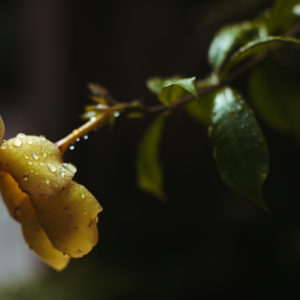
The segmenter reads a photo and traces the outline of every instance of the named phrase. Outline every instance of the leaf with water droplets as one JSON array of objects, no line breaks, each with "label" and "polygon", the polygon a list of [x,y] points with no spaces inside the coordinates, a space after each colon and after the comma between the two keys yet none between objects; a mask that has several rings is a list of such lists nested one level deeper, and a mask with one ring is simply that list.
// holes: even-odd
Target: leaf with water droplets
[{"label": "leaf with water droplets", "polygon": [[256,202],[262,207],[266,209],[263,201],[261,189],[267,175],[269,167],[268,149],[265,140],[258,124],[251,110],[241,95],[236,91],[228,87],[225,87],[218,92],[214,100],[211,124],[211,138],[213,145],[213,151],[215,160],[222,179],[231,189],[243,198]]},{"label": "leaf with water droplets", "polygon": [[138,147],[137,160],[137,177],[138,185],[141,189],[154,195],[159,199],[164,200],[165,196],[163,190],[163,176],[162,169],[159,158],[159,147],[166,114],[162,114],[154,121],[146,132],[141,141]]}]

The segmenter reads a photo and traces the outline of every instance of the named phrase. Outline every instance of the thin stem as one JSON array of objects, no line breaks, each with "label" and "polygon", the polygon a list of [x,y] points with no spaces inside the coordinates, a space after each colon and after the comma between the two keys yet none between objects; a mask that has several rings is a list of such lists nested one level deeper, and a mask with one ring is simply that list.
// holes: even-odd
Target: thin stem
[{"label": "thin stem", "polygon": [[68,135],[62,139],[56,142],[55,144],[59,149],[62,154],[69,148],[69,146],[73,144],[76,140],[77,139],[85,135],[91,131],[101,126],[106,124],[110,119],[112,115],[113,111],[110,107],[107,110],[97,116],[92,118],[81,126],[76,129],[75,129]]}]

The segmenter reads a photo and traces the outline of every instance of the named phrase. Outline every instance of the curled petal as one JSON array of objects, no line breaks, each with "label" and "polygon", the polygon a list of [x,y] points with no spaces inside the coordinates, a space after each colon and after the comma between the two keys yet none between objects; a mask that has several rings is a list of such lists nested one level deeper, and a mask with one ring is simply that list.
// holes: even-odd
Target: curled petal
[{"label": "curled petal", "polygon": [[33,136],[27,136],[23,134],[19,134],[18,136],[7,141],[4,141],[0,148],[0,167],[10,173],[18,183],[21,189],[32,197],[50,196],[54,195],[64,187],[68,185],[72,179],[77,169],[73,165],[62,163],[60,151],[54,144],[43,137]]},{"label": "curled petal", "polygon": [[73,181],[60,192],[51,198],[35,197],[32,198],[33,204],[36,210],[37,216],[40,223],[50,240],[53,246],[60,251],[74,258],[79,258],[91,251],[91,250],[98,240],[97,217],[102,208],[93,195],[83,186]]},{"label": "curled petal", "polygon": [[65,268],[70,259],[61,252],[55,249],[51,244],[47,236],[41,227],[38,221],[33,207],[30,201],[29,196],[21,191],[17,183],[10,174],[2,172],[0,174],[0,185],[4,201],[6,204],[10,213],[21,223],[24,237],[30,248],[31,248],[48,264],[56,270],[61,270]]}]

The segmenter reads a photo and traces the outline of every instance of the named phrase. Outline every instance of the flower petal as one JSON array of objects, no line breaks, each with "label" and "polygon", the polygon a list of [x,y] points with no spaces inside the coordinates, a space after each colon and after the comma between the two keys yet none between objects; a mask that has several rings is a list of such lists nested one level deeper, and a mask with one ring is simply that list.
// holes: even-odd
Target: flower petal
[{"label": "flower petal", "polygon": [[91,251],[91,250],[98,240],[98,233],[97,226],[98,214],[102,209],[102,208],[93,195],[83,186],[73,181],[65,188],[52,198],[39,198],[33,197],[32,200],[40,223],[50,240],[53,246],[57,249],[65,253],[74,258],[79,258]]},{"label": "flower petal", "polygon": [[1,142],[5,132],[5,128],[3,120],[1,116],[0,117],[0,142]]},{"label": "flower petal", "polygon": [[10,174],[1,171],[0,176],[0,185],[4,201],[6,204],[11,215],[21,223],[24,237],[30,248],[34,250],[44,261],[56,270],[61,270],[66,267],[70,259],[69,257],[63,255],[63,253],[55,249],[51,244],[48,238],[38,222],[34,209],[30,201],[29,196],[21,191],[17,183]]},{"label": "flower petal", "polygon": [[18,136],[7,141],[4,141],[0,148],[0,167],[10,173],[20,186],[21,190],[32,196],[49,196],[54,195],[64,187],[68,185],[72,179],[76,171],[76,167],[70,164],[62,163],[60,150],[54,144],[43,137],[33,136],[27,136],[23,134],[19,134]]}]

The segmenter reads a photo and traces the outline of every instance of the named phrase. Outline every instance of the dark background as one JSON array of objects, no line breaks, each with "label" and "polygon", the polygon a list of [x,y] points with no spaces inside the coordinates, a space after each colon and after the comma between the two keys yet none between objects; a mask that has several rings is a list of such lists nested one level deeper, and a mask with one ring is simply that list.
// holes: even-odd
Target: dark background
[{"label": "dark background", "polygon": [[[136,145],[152,119],[134,120],[119,118],[113,129],[104,129],[89,135],[88,141],[83,141],[65,155],[65,160],[73,163],[79,168],[75,180],[86,186],[99,200],[104,208],[99,224],[100,241],[92,253],[80,260],[74,260],[63,273],[51,272],[40,280],[22,288],[8,290],[3,299],[230,299],[282,298],[299,299],[297,291],[300,266],[300,222],[298,185],[299,153],[296,143],[290,138],[280,135],[261,123],[270,150],[271,168],[264,190],[266,202],[273,214],[269,215],[253,204],[243,201],[230,192],[221,182],[211,156],[211,147],[206,135],[206,130],[182,112],[177,112],[168,120],[161,149],[161,156],[166,178],[165,189],[169,201],[164,203],[136,189],[135,167]],[[209,71],[206,55],[212,36],[222,25],[254,17],[273,3],[267,0],[153,1],[91,1],[29,0],[1,2],[0,9],[0,102],[1,113],[6,125],[6,139],[20,132],[46,135],[48,139],[56,141],[81,124],[79,117],[88,101],[87,82],[98,82],[107,87],[119,101],[130,101],[138,97],[151,106],[156,100],[147,90],[144,80],[153,75],[205,76]],[[247,95],[246,76],[235,82],[235,86]]]}]

